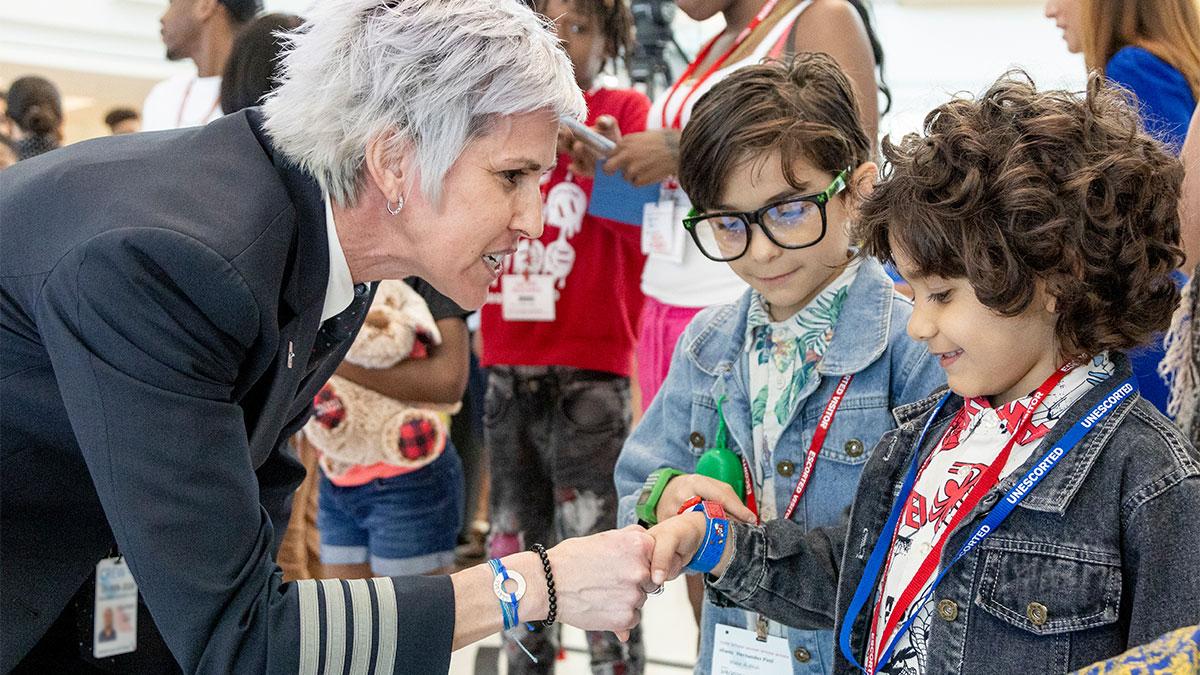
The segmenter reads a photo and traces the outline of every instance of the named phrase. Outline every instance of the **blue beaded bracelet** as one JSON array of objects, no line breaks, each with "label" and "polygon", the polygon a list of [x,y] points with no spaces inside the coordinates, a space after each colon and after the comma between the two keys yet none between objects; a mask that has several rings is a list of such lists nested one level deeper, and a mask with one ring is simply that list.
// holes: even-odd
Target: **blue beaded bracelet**
[{"label": "blue beaded bracelet", "polygon": [[728,522],[727,518],[713,517],[707,512],[703,503],[698,503],[691,510],[705,512],[707,526],[704,541],[687,565],[687,570],[696,573],[708,573],[717,566],[723,554],[728,535]]}]

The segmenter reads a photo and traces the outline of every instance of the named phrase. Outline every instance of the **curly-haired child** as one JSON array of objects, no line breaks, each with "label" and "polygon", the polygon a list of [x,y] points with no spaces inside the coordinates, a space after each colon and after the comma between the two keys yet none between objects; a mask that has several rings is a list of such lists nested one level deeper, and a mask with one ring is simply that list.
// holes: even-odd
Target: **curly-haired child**
[{"label": "curly-haired child", "polygon": [[858,224],[864,252],[894,263],[916,293],[908,331],[939,358],[951,390],[894,411],[901,427],[883,436],[862,474],[848,527],[803,532],[793,523],[773,520],[762,527],[728,522],[729,539],[720,538],[720,519],[693,511],[656,527],[655,581],[674,573],[697,552],[704,559],[720,556],[709,584],[736,603],[797,627],[836,627],[839,673],[1059,673],[1088,665],[1200,618],[1200,455],[1170,422],[1138,395],[1126,351],[1165,328],[1179,295],[1169,273],[1180,263],[1178,204],[1181,166],[1141,130],[1136,112],[1093,79],[1086,97],[1061,91],[1038,92],[1027,79],[1009,74],[976,100],[955,99],[927,115],[922,132],[883,147],[891,169],[864,204]]}]

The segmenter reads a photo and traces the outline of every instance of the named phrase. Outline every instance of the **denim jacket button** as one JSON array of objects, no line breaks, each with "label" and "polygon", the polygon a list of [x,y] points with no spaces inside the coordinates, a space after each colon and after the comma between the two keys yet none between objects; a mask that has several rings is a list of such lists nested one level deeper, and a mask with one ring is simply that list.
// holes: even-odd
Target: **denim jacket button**
[{"label": "denim jacket button", "polygon": [[810,651],[802,647],[801,647],[794,650],[794,655],[797,661],[801,663],[808,663],[811,659],[811,655]]},{"label": "denim jacket button", "polygon": [[957,603],[949,599],[942,599],[937,604],[937,612],[940,618],[948,622],[952,622],[956,620],[959,609]]},{"label": "denim jacket button", "polygon": [[693,447],[699,449],[705,447],[706,440],[703,434],[694,431],[690,434],[689,439],[690,442]]},{"label": "denim jacket button", "polygon": [[844,450],[849,457],[858,457],[862,455],[864,451],[864,445],[860,439],[851,439],[845,443]]},{"label": "denim jacket button", "polygon": [[1027,615],[1030,621],[1036,626],[1042,626],[1048,621],[1048,610],[1046,606],[1037,602],[1030,602],[1027,607]]},{"label": "denim jacket button", "polygon": [[776,469],[779,475],[786,478],[792,476],[795,468],[793,462],[786,460],[782,460],[777,464]]}]

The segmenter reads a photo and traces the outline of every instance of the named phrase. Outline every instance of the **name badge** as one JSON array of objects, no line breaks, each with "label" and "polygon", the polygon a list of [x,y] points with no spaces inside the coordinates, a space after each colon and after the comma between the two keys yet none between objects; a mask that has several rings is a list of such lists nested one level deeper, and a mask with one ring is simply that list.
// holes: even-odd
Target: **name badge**
[{"label": "name badge", "polygon": [[643,208],[643,225],[641,239],[643,252],[653,257],[672,261],[678,264],[683,262],[684,231],[681,218],[676,218],[677,212],[681,211],[673,201],[671,202],[656,202],[646,203]]},{"label": "name badge", "polygon": [[502,277],[502,318],[507,321],[554,321],[556,316],[555,308],[556,292],[554,285],[555,277],[547,274],[510,274]]},{"label": "name badge", "polygon": [[755,631],[725,625],[717,625],[716,629],[711,671],[713,675],[789,675],[793,672],[788,641],[784,637],[767,635],[765,641],[759,641]]},{"label": "name badge", "polygon": [[93,654],[95,658],[104,658],[132,652],[137,649],[137,621],[138,593],[137,586],[123,557],[101,559],[96,568]]}]

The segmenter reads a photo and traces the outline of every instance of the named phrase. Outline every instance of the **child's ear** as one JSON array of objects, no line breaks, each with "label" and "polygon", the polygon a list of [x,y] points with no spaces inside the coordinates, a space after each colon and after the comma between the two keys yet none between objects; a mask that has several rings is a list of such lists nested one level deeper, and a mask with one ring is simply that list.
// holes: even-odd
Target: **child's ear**
[{"label": "child's ear", "polygon": [[1040,305],[1047,313],[1052,315],[1056,314],[1057,308],[1057,299],[1054,294],[1049,291],[1045,282],[1039,279],[1035,285],[1036,298],[1035,304]]},{"label": "child's ear", "polygon": [[850,176],[848,181],[852,194],[859,200],[864,199],[870,195],[873,190],[878,177],[878,165],[874,162],[869,161],[861,164]]}]

